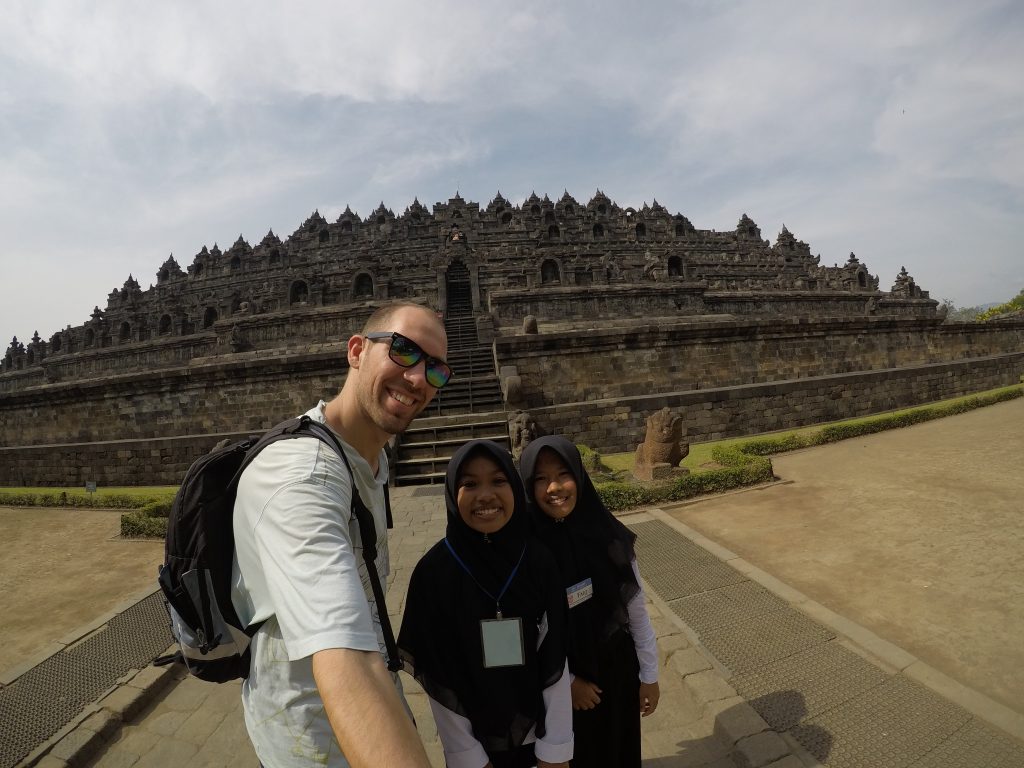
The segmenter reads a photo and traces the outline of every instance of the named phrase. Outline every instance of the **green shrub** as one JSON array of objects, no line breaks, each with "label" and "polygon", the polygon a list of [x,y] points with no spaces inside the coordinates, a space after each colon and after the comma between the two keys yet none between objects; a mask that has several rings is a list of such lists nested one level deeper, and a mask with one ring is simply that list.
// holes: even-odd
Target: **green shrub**
[{"label": "green shrub", "polygon": [[148,491],[143,493],[121,492],[99,492],[90,494],[83,490],[76,489],[72,491],[57,489],[29,489],[5,488],[0,490],[0,504],[11,506],[65,506],[87,508],[137,509],[154,502],[170,504],[176,490],[172,488]]},{"label": "green shrub", "polygon": [[816,444],[829,443],[892,429],[910,426],[932,420],[962,413],[1024,396],[1024,389],[1017,387],[1011,387],[980,395],[963,398],[949,402],[919,407],[897,413],[838,423],[825,426],[812,436]]},{"label": "green shrub", "polygon": [[790,434],[782,436],[758,438],[742,443],[742,453],[750,455],[765,456],[795,450],[806,447],[812,444],[808,437],[800,434]]},{"label": "green shrub", "polygon": [[584,470],[591,474],[593,472],[602,473],[610,471],[603,463],[601,454],[585,445],[581,444],[576,446],[580,453]]},{"label": "green shrub", "polygon": [[167,517],[153,517],[145,515],[140,509],[122,514],[120,524],[121,536],[128,538],[165,538],[167,529]]},{"label": "green shrub", "polygon": [[139,515],[150,518],[168,518],[170,511],[172,502],[169,500],[154,500],[148,502],[137,510]]},{"label": "green shrub", "polygon": [[595,483],[595,487],[606,506],[611,511],[619,511],[649,504],[657,501],[656,486],[648,486],[632,482],[612,481],[605,483]]}]

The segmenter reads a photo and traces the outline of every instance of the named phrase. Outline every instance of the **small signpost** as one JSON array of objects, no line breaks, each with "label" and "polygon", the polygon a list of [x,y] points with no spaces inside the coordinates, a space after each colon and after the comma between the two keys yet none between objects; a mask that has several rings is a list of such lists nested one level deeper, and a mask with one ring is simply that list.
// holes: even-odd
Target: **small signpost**
[{"label": "small signpost", "polygon": [[97,485],[96,481],[87,481],[85,487],[86,493],[95,493],[97,489]]}]

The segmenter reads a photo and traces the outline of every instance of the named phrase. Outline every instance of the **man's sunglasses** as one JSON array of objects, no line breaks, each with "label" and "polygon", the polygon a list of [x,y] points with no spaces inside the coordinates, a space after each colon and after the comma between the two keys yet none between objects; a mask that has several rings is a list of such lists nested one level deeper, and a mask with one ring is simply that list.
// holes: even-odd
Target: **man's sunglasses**
[{"label": "man's sunglasses", "polygon": [[451,368],[444,360],[427,355],[417,343],[397,332],[372,332],[364,335],[368,340],[373,341],[390,339],[389,357],[392,361],[403,368],[409,368],[418,364],[421,360],[425,360],[425,377],[428,384],[433,387],[439,389],[445,386],[454,374]]}]

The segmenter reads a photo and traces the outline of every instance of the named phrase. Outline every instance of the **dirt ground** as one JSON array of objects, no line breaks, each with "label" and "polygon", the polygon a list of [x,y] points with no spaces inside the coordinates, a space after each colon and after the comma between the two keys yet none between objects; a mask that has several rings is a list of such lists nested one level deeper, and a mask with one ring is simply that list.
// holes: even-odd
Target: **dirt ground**
[{"label": "dirt ground", "polygon": [[675,517],[832,610],[868,628],[955,679],[1020,712],[1024,712],[1024,420],[1024,398],[904,429],[774,457],[775,474],[793,483],[712,499],[670,511]]},{"label": "dirt ground", "polygon": [[31,660],[64,635],[96,619],[155,582],[157,569],[163,558],[163,541],[126,541],[118,539],[120,511],[55,508],[20,508],[0,507],[0,541],[4,542],[4,555],[0,560],[0,665],[0,672]]}]

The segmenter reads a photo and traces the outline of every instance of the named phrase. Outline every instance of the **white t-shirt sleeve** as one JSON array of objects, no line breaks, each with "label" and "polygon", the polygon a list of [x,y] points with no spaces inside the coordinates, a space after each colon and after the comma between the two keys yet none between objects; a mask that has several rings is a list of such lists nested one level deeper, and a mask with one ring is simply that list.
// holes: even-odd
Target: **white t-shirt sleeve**
[{"label": "white t-shirt sleeve", "polygon": [[639,663],[639,678],[642,683],[654,683],[658,681],[658,654],[656,636],[645,606],[645,596],[636,559],[632,559],[632,567],[640,589],[627,606],[629,621],[629,629],[633,639]]},{"label": "white t-shirt sleeve", "polygon": [[289,658],[295,660],[329,648],[347,648],[375,652],[379,648],[367,598],[361,583],[357,559],[349,527],[350,507],[349,490],[326,484],[316,476],[282,485],[265,504],[253,528],[255,548],[265,580],[270,605],[277,618]]}]

